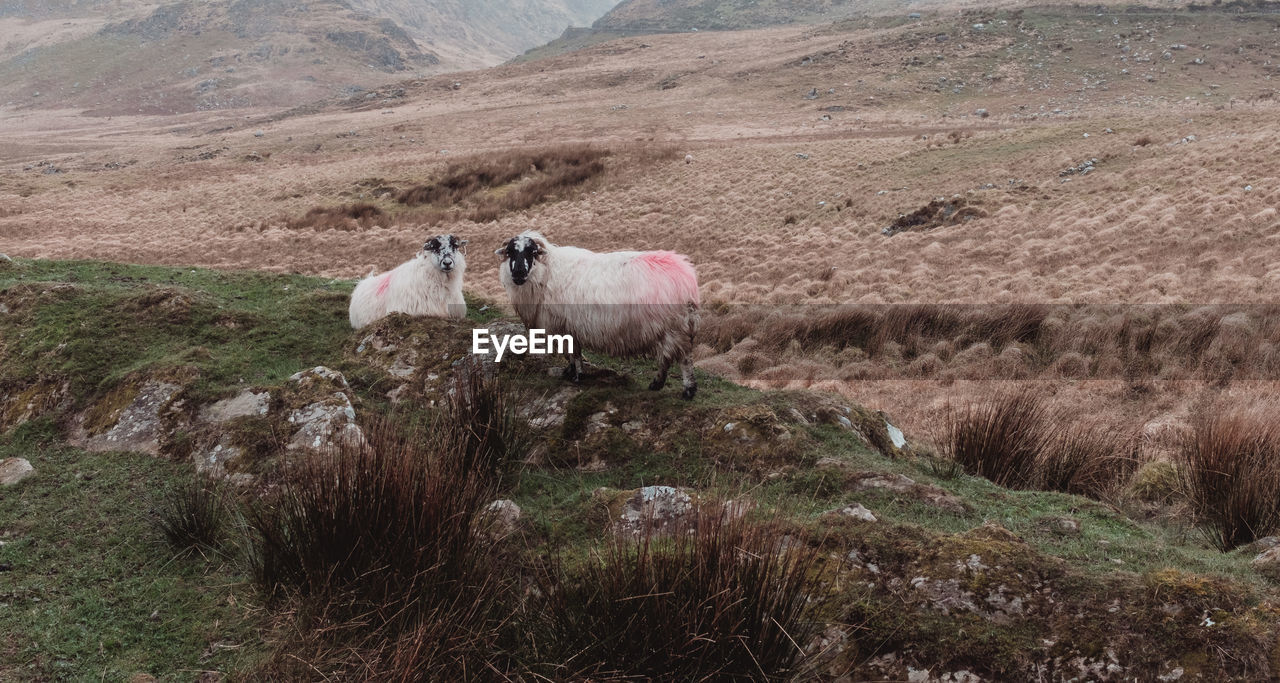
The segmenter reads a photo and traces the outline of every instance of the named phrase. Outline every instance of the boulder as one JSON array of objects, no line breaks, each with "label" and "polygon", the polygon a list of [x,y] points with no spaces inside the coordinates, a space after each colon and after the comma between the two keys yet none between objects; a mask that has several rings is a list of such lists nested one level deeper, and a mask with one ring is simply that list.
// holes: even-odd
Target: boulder
[{"label": "boulder", "polygon": [[868,522],[877,522],[878,520],[872,512],[858,502],[844,507],[832,510],[827,512],[824,516],[842,517],[849,517]]},{"label": "boulder", "polygon": [[294,374],[290,379],[297,397],[310,397],[309,402],[291,411],[286,420],[296,428],[286,448],[291,451],[302,450],[324,451],[340,445],[357,445],[365,443],[363,433],[355,421],[356,413],[349,397],[350,388],[342,373],[321,366]]},{"label": "boulder", "polygon": [[648,527],[658,532],[667,529],[683,520],[694,508],[691,496],[683,490],[667,486],[646,486],[635,491],[625,502],[616,524],[617,530],[622,533],[640,534]]},{"label": "boulder", "polygon": [[1251,564],[1255,571],[1268,578],[1275,581],[1280,581],[1280,546],[1272,547],[1260,553],[1252,560]]},{"label": "boulder", "polygon": [[268,413],[271,399],[270,393],[265,391],[257,392],[250,389],[244,391],[232,398],[221,400],[203,409],[200,414],[202,421],[217,423],[223,423],[237,418],[255,416],[264,416]]},{"label": "boulder", "polygon": [[288,422],[298,427],[287,446],[288,450],[325,450],[342,443],[359,443],[363,441],[363,433],[355,422],[355,411],[346,394],[338,391],[329,399],[313,403],[291,412],[288,417]]},{"label": "boulder", "polygon": [[183,387],[178,384],[165,381],[152,380],[144,383],[130,402],[120,413],[114,424],[105,431],[94,435],[81,435],[72,439],[73,444],[91,451],[130,451],[159,454],[161,449],[161,438],[165,435],[162,423],[162,412]]},{"label": "boulder", "polygon": [[500,499],[492,502],[486,506],[482,515],[483,521],[490,523],[489,532],[494,538],[505,538],[516,531],[522,515],[522,510],[515,502],[508,499]]},{"label": "boulder", "polygon": [[16,457],[7,458],[0,461],[0,486],[10,486],[18,483],[35,473],[33,466],[25,459]]}]

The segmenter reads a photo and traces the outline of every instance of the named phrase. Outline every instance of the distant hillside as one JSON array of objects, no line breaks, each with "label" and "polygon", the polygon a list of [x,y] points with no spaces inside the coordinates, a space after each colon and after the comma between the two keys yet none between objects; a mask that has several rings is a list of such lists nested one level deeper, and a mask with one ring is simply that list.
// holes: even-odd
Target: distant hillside
[{"label": "distant hillside", "polygon": [[165,114],[240,107],[290,106],[379,86],[397,73],[420,75],[490,66],[555,37],[571,25],[587,25],[614,5],[614,0],[231,0],[164,2],[137,0],[0,0],[0,105],[24,108],[76,108],[100,114]]},{"label": "distant hillside", "polygon": [[[422,48],[392,20],[373,17],[334,0],[217,0],[210,2],[169,3],[150,9],[137,4],[133,13],[87,5],[69,21],[5,20],[20,43],[27,41],[19,51],[6,49],[0,62],[0,102],[19,107],[82,108],[97,114],[167,114],[251,106],[288,106],[386,81],[391,73],[442,69],[439,56]],[[45,31],[52,28],[63,30],[50,39]]]},{"label": "distant hillside", "polygon": [[833,20],[868,11],[868,3],[849,0],[625,0],[593,24],[596,30],[620,32],[673,32],[694,30],[737,30],[815,20]]},{"label": "distant hillside", "polygon": [[898,13],[907,14],[916,3],[908,4],[908,0],[747,0],[624,0],[588,27],[573,27],[548,44],[529,50],[516,61],[523,61],[562,54],[620,37],[648,34],[716,30],[745,30],[797,23],[822,23],[871,14]]},{"label": "distant hillside", "polygon": [[618,0],[348,0],[352,7],[373,14],[395,19],[420,43],[462,67],[471,68],[494,65],[535,46],[543,44],[559,36],[568,26],[588,26],[615,5]]}]

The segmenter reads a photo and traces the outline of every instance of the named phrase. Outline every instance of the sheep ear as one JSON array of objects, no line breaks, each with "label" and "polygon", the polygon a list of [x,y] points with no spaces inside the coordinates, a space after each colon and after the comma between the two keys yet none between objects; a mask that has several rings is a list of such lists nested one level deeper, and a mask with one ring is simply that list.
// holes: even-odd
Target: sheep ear
[{"label": "sheep ear", "polygon": [[464,247],[468,244],[468,240],[464,239],[459,239],[457,245],[459,248]]},{"label": "sheep ear", "polygon": [[505,243],[504,245],[495,250],[494,253],[496,255],[505,255],[507,250]]},{"label": "sheep ear", "polygon": [[533,238],[532,240],[537,249],[537,255],[539,256],[544,254],[548,252],[549,248],[549,244],[545,240],[538,238]]}]

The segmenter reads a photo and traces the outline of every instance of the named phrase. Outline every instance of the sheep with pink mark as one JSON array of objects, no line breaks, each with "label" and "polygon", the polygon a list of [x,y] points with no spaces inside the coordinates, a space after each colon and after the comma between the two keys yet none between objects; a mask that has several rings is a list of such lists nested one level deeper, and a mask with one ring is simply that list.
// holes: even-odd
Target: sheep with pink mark
[{"label": "sheep with pink mark", "polygon": [[466,307],[462,292],[466,262],[462,248],[467,242],[452,235],[441,235],[431,239],[413,259],[385,273],[369,276],[360,281],[353,292],[349,310],[350,322],[353,328],[359,329],[391,313],[402,312],[409,315],[454,318],[466,317]]},{"label": "sheep with pink mark", "polygon": [[495,253],[505,257],[499,272],[501,281],[518,316],[528,329],[541,328],[548,334],[572,335],[575,343],[565,378],[577,382],[582,376],[582,348],[618,357],[653,356],[659,361],[658,371],[648,389],[657,390],[664,386],[672,363],[681,365],[684,399],[692,399],[697,390],[691,355],[699,319],[699,295],[696,271],[686,256],[667,251],[623,251],[599,253],[576,247],[554,245],[536,231],[527,231],[511,239]]}]

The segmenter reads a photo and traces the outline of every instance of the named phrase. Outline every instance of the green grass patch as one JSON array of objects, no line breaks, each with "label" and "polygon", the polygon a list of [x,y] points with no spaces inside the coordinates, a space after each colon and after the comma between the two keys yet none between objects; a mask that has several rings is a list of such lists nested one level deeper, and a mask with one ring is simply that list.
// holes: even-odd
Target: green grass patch
[{"label": "green grass patch", "polygon": [[256,596],[236,567],[196,554],[175,557],[150,516],[160,494],[190,478],[190,467],[147,456],[121,453],[90,454],[57,444],[53,424],[36,420],[0,438],[0,459],[16,455],[29,458],[38,470],[30,478],[0,492],[0,618],[0,680],[126,680],[136,673],[148,673],[162,678],[193,679],[203,671],[235,672],[250,665],[262,652]]}]

